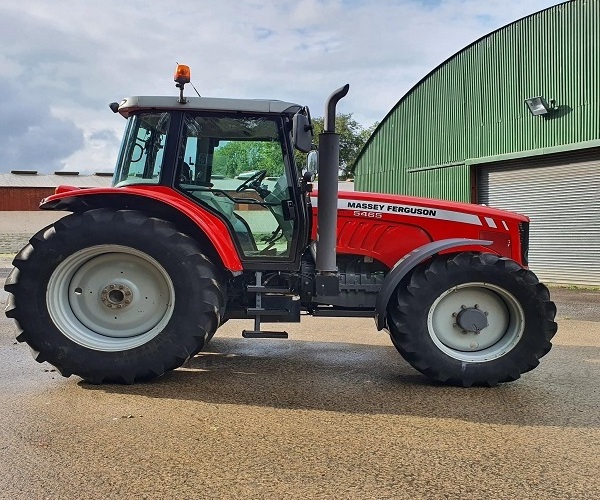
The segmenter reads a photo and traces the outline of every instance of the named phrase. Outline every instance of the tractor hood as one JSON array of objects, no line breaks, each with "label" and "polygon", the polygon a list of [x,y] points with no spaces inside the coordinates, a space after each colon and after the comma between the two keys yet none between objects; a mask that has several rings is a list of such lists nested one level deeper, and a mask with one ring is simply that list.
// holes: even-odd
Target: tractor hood
[{"label": "tractor hood", "polygon": [[[357,192],[341,192],[337,195],[337,254],[356,254],[374,258],[390,267],[416,248],[435,241],[439,242],[456,238],[473,241],[484,240],[493,242],[486,246],[466,244],[463,250],[479,252],[493,252],[513,259],[523,265],[527,265],[529,219],[523,215],[479,205],[408,196]],[[310,196],[313,207],[313,225],[311,237],[318,240],[318,200],[314,191]]]},{"label": "tractor hood", "polygon": [[[411,196],[349,191],[340,191],[338,197],[338,210],[358,210],[373,213],[378,213],[390,215],[402,215],[469,223],[471,224],[487,226],[486,219],[505,221],[526,222],[530,221],[526,216],[516,213],[475,204],[449,201]],[[313,207],[317,207],[317,189],[310,194]]]}]

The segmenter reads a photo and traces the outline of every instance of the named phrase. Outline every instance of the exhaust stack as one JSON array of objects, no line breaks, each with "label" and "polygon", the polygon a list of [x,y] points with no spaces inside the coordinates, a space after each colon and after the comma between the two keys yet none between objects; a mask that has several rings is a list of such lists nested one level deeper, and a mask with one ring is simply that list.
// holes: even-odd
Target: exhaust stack
[{"label": "exhaust stack", "polygon": [[[318,200],[316,267],[317,275],[316,291],[317,295],[337,295],[339,291],[339,283],[337,275],[336,256],[337,224],[338,181],[339,169],[339,135],[335,131],[336,104],[349,92],[349,85],[347,84],[332,93],[327,100],[324,121],[324,130],[319,139],[318,161],[319,169]],[[330,294],[334,282],[337,292]],[[325,279],[329,275],[333,280]]]}]

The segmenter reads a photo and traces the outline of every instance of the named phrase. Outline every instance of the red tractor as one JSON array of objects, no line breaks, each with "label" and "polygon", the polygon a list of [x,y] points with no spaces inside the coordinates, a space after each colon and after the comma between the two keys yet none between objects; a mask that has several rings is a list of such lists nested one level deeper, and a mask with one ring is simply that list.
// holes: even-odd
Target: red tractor
[{"label": "red tractor", "polygon": [[[309,154],[309,171],[300,174],[294,162],[294,148],[306,153],[311,150],[312,130],[308,108],[283,101],[184,97],[184,85],[189,82],[189,68],[181,65],[175,74],[179,97],[128,97],[110,108],[128,119],[111,188],[79,189],[63,185],[41,203],[41,209],[73,212],[34,235],[13,261],[14,268],[4,286],[10,292],[6,315],[16,320],[20,331],[16,339],[30,345],[38,362],[48,361],[67,377],[73,373],[92,383],[131,383],[156,377],[176,368],[202,349],[222,324],[229,319],[254,319],[253,329],[241,332],[245,338],[286,338],[287,332],[263,330],[263,323],[300,321],[301,315],[374,318],[377,330],[387,329],[394,346],[413,367],[436,381],[459,386],[488,385],[514,380],[535,367],[551,347],[556,309],[547,289],[527,267],[529,221],[525,216],[476,205],[410,197],[357,192],[338,192],[339,137],[335,132],[335,107],[348,91],[347,85],[329,96],[316,163]],[[319,193],[311,190],[317,162]]]}]

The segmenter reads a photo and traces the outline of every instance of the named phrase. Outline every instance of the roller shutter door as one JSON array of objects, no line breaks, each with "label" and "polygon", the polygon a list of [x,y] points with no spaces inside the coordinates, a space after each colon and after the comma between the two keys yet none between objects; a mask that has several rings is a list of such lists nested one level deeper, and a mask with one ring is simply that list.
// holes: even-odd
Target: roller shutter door
[{"label": "roller shutter door", "polygon": [[557,283],[600,285],[600,150],[594,149],[583,152],[537,157],[516,161],[491,164],[477,167],[477,177],[478,203],[526,214],[531,219],[529,260],[531,268],[542,281]]}]

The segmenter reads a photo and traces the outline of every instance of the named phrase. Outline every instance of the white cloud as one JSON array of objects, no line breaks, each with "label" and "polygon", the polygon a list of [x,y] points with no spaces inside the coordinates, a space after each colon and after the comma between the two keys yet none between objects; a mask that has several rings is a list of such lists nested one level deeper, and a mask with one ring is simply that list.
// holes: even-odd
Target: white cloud
[{"label": "white cloud", "polygon": [[[109,111],[107,104],[128,95],[175,94],[172,76],[176,61],[191,65],[193,82],[202,95],[224,97],[271,98],[309,104],[315,117],[323,114],[324,100],[331,91],[345,83],[352,85],[349,96],[340,103],[340,111],[350,112],[366,126],[383,118],[409,88],[441,62],[476,39],[505,24],[559,2],[555,0],[522,0],[516,3],[499,0],[309,0],[266,2],[251,0],[222,0],[218,2],[180,0],[176,3],[110,0],[87,2],[31,0],[27,2],[6,2],[0,9],[0,84],[19,86],[28,115],[12,119],[28,121],[28,127],[47,126],[43,147],[47,149],[48,166],[25,164],[26,150],[36,150],[37,135],[21,135],[8,156],[0,148],[0,171],[24,167],[42,170],[59,167],[83,171],[105,170],[113,167],[123,122]],[[0,94],[0,108],[16,114],[22,113],[10,94]],[[10,118],[1,122],[0,139],[13,129]],[[48,134],[65,134],[66,129],[82,134],[67,134],[68,142]]]}]

